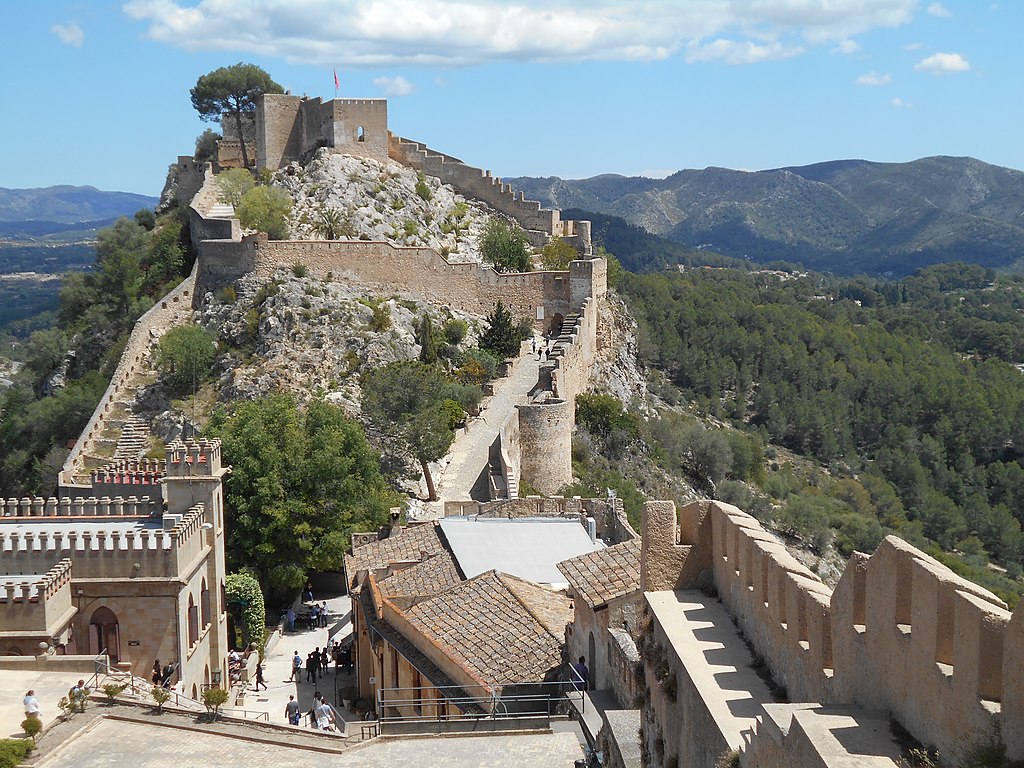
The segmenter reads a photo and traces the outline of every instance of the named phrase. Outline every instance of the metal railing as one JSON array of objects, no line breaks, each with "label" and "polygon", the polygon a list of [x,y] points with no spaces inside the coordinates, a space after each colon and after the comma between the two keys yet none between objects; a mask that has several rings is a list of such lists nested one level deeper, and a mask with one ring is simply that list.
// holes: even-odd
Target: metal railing
[{"label": "metal railing", "polygon": [[474,730],[503,728],[502,721],[518,720],[517,727],[549,727],[551,719],[568,715],[570,700],[574,700],[576,709],[582,711],[585,699],[578,680],[574,680],[563,670],[561,676],[570,678],[549,682],[484,686],[383,688],[376,691],[376,721],[381,732],[392,730]]}]

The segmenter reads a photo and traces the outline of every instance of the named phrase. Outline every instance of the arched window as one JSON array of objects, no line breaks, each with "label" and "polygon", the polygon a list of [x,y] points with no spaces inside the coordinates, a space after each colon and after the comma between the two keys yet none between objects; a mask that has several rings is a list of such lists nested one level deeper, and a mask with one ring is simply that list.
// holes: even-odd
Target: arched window
[{"label": "arched window", "polygon": [[210,594],[205,577],[202,581],[200,606],[201,608],[201,622],[200,626],[206,628],[211,622],[210,599]]},{"label": "arched window", "polygon": [[198,640],[199,630],[199,622],[198,609],[195,605],[191,594],[189,599],[187,619],[188,631],[188,646],[190,647]]},{"label": "arched window", "polygon": [[111,662],[115,664],[120,661],[119,644],[119,630],[118,619],[111,609],[103,606],[95,610],[90,620],[90,654],[95,655],[105,652],[109,657]]},{"label": "arched window", "polygon": [[357,128],[357,135],[356,142],[365,142],[365,137],[364,126],[360,125]]},{"label": "arched window", "polygon": [[221,604],[220,602],[221,613],[227,613],[227,604],[226,587],[223,579],[220,586],[220,592]]}]

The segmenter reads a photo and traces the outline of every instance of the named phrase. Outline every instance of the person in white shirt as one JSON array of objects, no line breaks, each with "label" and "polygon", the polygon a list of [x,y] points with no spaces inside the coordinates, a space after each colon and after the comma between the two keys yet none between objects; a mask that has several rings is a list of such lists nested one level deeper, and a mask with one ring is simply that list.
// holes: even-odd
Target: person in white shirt
[{"label": "person in white shirt", "polygon": [[33,718],[41,721],[41,712],[33,690],[29,689],[27,692],[23,700],[25,714],[26,718]]}]

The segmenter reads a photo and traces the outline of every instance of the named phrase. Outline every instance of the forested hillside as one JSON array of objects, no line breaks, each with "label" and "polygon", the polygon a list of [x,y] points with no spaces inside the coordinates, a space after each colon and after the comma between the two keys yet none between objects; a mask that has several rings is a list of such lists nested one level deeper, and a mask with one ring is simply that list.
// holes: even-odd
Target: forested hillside
[{"label": "forested hillside", "polygon": [[1024,248],[1024,229],[1020,215],[1024,207],[1024,173],[965,157],[930,157],[906,163],[883,163],[849,160],[753,172],[716,168],[680,171],[664,179],[630,178],[609,174],[581,180],[565,180],[554,177],[505,179],[528,197],[547,205],[613,215],[690,248],[698,247],[761,263],[789,261],[822,271],[846,275],[863,273],[901,277],[929,264],[962,261],[1015,270]]},{"label": "forested hillside", "polygon": [[1024,280],[1001,277],[976,266],[950,265],[928,268],[899,283],[836,280],[810,275],[781,279],[773,274],[701,269],[674,275],[624,275],[620,289],[640,324],[640,353],[647,363],[662,370],[702,412],[761,435],[764,441],[812,458],[822,470],[802,479],[780,458],[759,489],[776,505],[753,503],[783,531],[789,530],[820,548],[836,528],[840,551],[871,550],[885,533],[893,530],[914,543],[961,553],[954,565],[1008,596],[1018,587],[1000,574],[1020,577],[1024,543],[1021,533],[1024,505],[1024,374],[1014,366],[1024,360]]}]

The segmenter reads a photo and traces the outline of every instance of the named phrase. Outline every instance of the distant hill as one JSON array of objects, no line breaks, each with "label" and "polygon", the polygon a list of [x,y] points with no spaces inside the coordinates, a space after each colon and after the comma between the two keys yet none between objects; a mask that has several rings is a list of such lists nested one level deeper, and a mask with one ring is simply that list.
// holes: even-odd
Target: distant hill
[{"label": "distant hill", "polygon": [[933,157],[906,163],[883,163],[849,160],[753,172],[716,168],[680,171],[664,179],[604,175],[582,180],[525,177],[504,179],[531,199],[563,209],[571,208],[617,216],[652,233],[685,245],[760,262],[784,260],[839,274],[872,273],[902,276],[928,264],[960,260],[995,268],[1007,268],[1024,259],[1024,172],[986,164],[973,158]]},{"label": "distant hill", "polygon": [[50,222],[64,224],[75,224],[115,219],[120,216],[133,214],[141,208],[153,208],[157,203],[159,198],[130,193],[101,191],[91,186],[77,186],[61,185],[44,188],[24,189],[9,189],[0,187],[0,222]]}]

